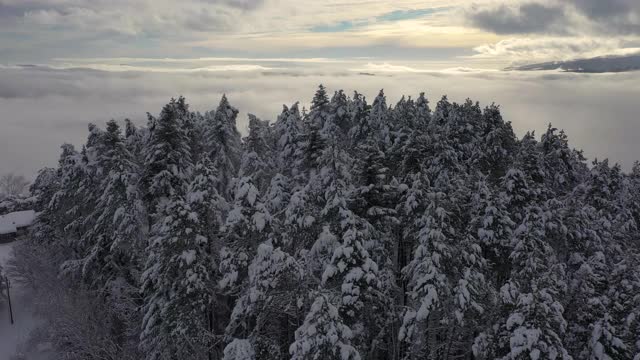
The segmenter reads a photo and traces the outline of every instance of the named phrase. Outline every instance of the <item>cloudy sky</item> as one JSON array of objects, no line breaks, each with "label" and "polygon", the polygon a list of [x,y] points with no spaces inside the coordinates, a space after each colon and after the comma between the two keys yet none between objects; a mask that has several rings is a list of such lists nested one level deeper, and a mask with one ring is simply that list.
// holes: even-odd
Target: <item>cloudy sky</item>
[{"label": "cloudy sky", "polygon": [[274,119],[283,103],[307,102],[319,82],[333,89],[358,90],[372,97],[383,87],[391,104],[404,94],[413,95],[425,90],[434,102],[444,93],[457,102],[469,97],[484,104],[498,102],[521,136],[527,129],[543,130],[549,122],[566,129],[575,147],[583,148],[589,157],[609,157],[628,166],[640,156],[640,148],[631,134],[640,132],[636,102],[640,96],[639,73],[580,74],[552,72],[507,72],[501,70],[511,65],[612,55],[621,56],[640,53],[640,0],[395,0],[323,0],[0,0],[0,173],[14,171],[30,176],[41,166],[54,165],[60,142],[82,143],[88,123],[129,117],[143,124],[145,111],[156,113],[171,96],[185,95],[197,111],[213,108],[223,92],[245,114],[251,112],[268,119]]}]

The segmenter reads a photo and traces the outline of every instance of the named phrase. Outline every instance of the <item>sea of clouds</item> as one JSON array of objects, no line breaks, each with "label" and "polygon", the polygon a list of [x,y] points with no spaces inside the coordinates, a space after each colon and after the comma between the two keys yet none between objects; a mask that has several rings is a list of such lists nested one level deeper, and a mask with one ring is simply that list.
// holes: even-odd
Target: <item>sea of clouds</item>
[{"label": "sea of clouds", "polygon": [[640,156],[638,100],[640,96],[640,72],[613,74],[580,74],[553,72],[532,72],[502,71],[392,63],[373,63],[366,60],[334,61],[323,59],[264,59],[260,61],[217,59],[192,61],[187,65],[182,61],[168,59],[158,62],[128,59],[113,59],[109,61],[86,61],[80,64],[69,60],[46,66],[0,66],[0,173],[15,172],[31,177],[43,166],[55,166],[61,143],[79,144],[86,138],[88,123],[104,124],[108,120],[129,118],[139,125],[146,124],[146,111],[156,115],[171,97],[185,96],[194,111],[214,110],[222,94],[226,93],[232,104],[240,110],[238,126],[243,133],[246,129],[247,113],[252,113],[264,119],[275,120],[283,105],[298,101],[307,106],[317,86],[322,83],[331,91],[342,89],[351,94],[355,90],[365,94],[370,103],[381,88],[385,90],[388,104],[393,105],[404,95],[415,97],[425,91],[433,106],[445,94],[453,101],[461,102],[468,98],[487,106],[493,102],[501,105],[505,119],[512,122],[519,137],[527,130],[534,130],[539,134],[551,123],[567,132],[572,146],[583,150],[588,158],[609,159],[629,169]]}]

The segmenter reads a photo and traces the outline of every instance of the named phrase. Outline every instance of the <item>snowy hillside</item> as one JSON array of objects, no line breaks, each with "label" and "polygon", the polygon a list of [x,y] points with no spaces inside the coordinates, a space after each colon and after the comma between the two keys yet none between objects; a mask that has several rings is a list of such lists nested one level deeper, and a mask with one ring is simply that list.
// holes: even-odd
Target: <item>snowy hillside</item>
[{"label": "snowy hillside", "polygon": [[[9,359],[17,353],[28,353],[28,360],[42,359],[46,359],[46,354],[42,353],[36,349],[28,349],[28,346],[23,346],[29,339],[30,333],[37,327],[40,322],[33,314],[34,309],[32,305],[33,300],[31,291],[25,288],[18,283],[14,281],[10,289],[12,304],[14,324],[11,324],[8,302],[6,298],[0,299],[0,359]],[[11,255],[11,250],[15,244],[0,244],[0,267],[6,269],[7,262]],[[1,294],[6,295],[5,283],[2,282]]]},{"label": "snowy hillside", "polygon": [[555,70],[560,70],[570,72],[593,73],[622,72],[635,71],[640,70],[640,55],[630,55],[628,56],[615,56],[599,57],[587,59],[582,59],[566,61],[559,61],[533,64],[508,68],[507,70],[530,71]]}]

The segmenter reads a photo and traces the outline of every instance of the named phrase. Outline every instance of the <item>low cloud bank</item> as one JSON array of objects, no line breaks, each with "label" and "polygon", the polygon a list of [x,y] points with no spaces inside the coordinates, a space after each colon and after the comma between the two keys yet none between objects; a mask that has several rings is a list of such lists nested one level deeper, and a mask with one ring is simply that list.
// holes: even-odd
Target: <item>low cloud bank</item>
[{"label": "low cloud bank", "polygon": [[494,102],[501,105],[505,118],[512,122],[519,136],[528,130],[543,131],[549,122],[567,131],[574,147],[584,149],[586,157],[605,156],[628,167],[640,156],[640,146],[634,137],[640,130],[637,112],[637,100],[640,96],[640,73],[612,74],[576,74],[568,73],[476,71],[471,69],[434,71],[416,71],[414,66],[398,67],[376,64],[360,66],[364,72],[351,71],[349,66],[328,65],[312,69],[282,69],[267,71],[257,68],[240,71],[153,72],[145,71],[123,71],[113,72],[90,69],[55,69],[44,67],[0,67],[0,106],[3,110],[0,135],[0,169],[4,172],[16,172],[31,176],[42,166],[53,166],[57,161],[59,145],[65,142],[80,144],[87,135],[87,122],[102,123],[109,120],[129,118],[142,125],[146,120],[146,111],[156,114],[171,97],[184,95],[194,110],[205,111],[213,109],[224,92],[242,114],[238,124],[242,132],[246,126],[246,113],[253,113],[264,119],[273,120],[279,114],[282,105],[299,101],[307,105],[320,82],[332,90],[358,91],[365,94],[371,102],[379,89],[384,88],[391,105],[404,94],[416,96],[422,91],[426,92],[432,105],[445,93],[453,101],[464,101],[467,97],[486,105]]}]

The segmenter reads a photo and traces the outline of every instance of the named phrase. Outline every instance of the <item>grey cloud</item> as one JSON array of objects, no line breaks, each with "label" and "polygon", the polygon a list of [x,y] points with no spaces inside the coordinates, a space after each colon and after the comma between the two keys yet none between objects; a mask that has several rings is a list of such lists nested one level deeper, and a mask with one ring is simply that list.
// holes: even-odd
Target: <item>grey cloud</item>
[{"label": "grey cloud", "polygon": [[544,33],[561,29],[561,25],[565,18],[564,8],[560,6],[550,6],[537,3],[527,3],[516,6],[500,5],[496,7],[490,7],[484,8],[474,5],[468,13],[468,18],[472,25],[499,34]]},{"label": "grey cloud", "polygon": [[640,1],[636,0],[571,0],[572,5],[577,11],[590,20],[597,31],[603,33],[627,35],[640,35]]},{"label": "grey cloud", "polygon": [[27,8],[19,6],[15,6],[7,5],[0,3],[0,19],[5,18],[18,17],[23,15],[25,11],[26,11],[30,8]]},{"label": "grey cloud", "polygon": [[187,16],[185,16],[182,22],[185,28],[190,30],[202,32],[216,30],[225,30],[230,29],[233,25],[234,15],[223,9],[217,9],[213,11],[206,8],[201,8],[193,11],[189,11]]},{"label": "grey cloud", "polygon": [[264,0],[201,0],[202,2],[210,4],[222,4],[246,10],[252,10],[257,8],[261,6],[264,2]]},{"label": "grey cloud", "polygon": [[574,6],[587,17],[595,19],[605,18],[611,16],[616,16],[625,15],[634,12],[640,11],[640,2],[637,0],[571,0]]},{"label": "grey cloud", "polygon": [[153,1],[99,0],[57,0],[53,1],[39,0],[0,0],[0,19],[4,19],[0,26],[0,31],[10,28],[8,19],[27,23],[33,32],[43,28],[48,31],[63,30],[74,30],[80,33],[111,36],[116,35],[156,37],[176,36],[193,31],[197,32],[220,31],[228,30],[239,24],[237,20],[243,13],[257,9],[262,5],[263,0],[183,0],[179,6],[168,0]]},{"label": "grey cloud", "polygon": [[[640,35],[640,1],[636,0],[557,0],[552,2],[528,1],[520,3],[487,4],[479,5],[475,4],[466,10],[466,19],[473,26],[499,34],[521,34],[525,33],[568,34],[592,33],[607,34]],[[581,17],[587,21],[581,21]]]}]

